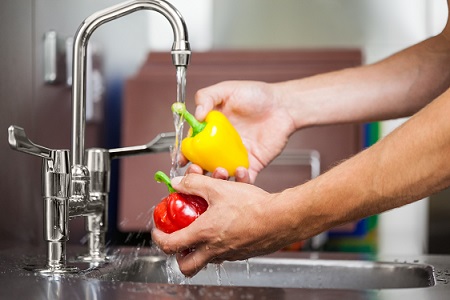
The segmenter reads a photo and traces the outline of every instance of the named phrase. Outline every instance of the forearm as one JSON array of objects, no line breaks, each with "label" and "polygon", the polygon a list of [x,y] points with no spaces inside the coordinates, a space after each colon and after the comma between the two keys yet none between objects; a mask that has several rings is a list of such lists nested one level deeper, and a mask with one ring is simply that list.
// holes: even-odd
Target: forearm
[{"label": "forearm", "polygon": [[450,73],[448,69],[450,62],[450,43],[444,34],[440,34],[396,54],[378,63],[370,65],[333,72],[302,79],[275,84],[279,99],[289,112],[296,125],[297,129],[310,126],[354,122],[364,122],[396,118],[408,116],[416,112],[445,90],[450,82]]},{"label": "forearm", "polygon": [[450,109],[450,91],[447,91],[388,136],[369,148],[339,165],[315,179],[303,185],[285,191],[278,195],[277,203],[285,203],[296,209],[295,217],[289,222],[295,222],[297,231],[303,239],[340,224],[375,214],[413,202],[441,190],[450,185],[450,124],[448,116]]}]

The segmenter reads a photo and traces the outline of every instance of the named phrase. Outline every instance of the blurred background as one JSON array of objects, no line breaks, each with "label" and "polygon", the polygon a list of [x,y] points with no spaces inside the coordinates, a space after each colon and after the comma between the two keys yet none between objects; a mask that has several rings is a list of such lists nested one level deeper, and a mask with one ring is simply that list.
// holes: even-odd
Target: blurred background
[{"label": "blurred background", "polygon": [[[24,128],[32,141],[50,148],[70,148],[71,90],[67,83],[70,66],[70,41],[83,19],[98,10],[121,1],[58,0],[3,0],[0,4],[0,69],[0,128],[4,133],[0,142],[0,158],[1,164],[0,197],[0,244],[19,242],[42,246],[42,207],[40,173],[40,159],[9,150],[6,131],[9,125],[15,124]],[[192,66],[194,71],[196,53],[201,57],[219,51],[231,53],[274,53],[271,57],[276,63],[276,55],[285,51],[291,53],[339,51],[338,57],[348,57],[341,53],[359,53],[350,64],[370,64],[386,57],[397,51],[438,33],[444,26],[447,16],[446,0],[283,0],[277,1],[263,0],[229,1],[209,0],[171,0],[185,18],[193,51]],[[168,22],[155,12],[138,12],[100,27],[91,37],[88,104],[87,147],[97,146],[110,148],[123,145],[124,137],[121,132],[128,118],[122,109],[126,105],[127,83],[135,80],[146,65],[151,65],[152,53],[168,52],[174,39]],[[361,233],[335,234],[336,239],[345,238],[334,250],[372,251],[393,254],[450,253],[450,212],[449,191],[444,191],[427,199],[380,215]],[[123,216],[119,210],[133,201],[120,193],[121,179],[120,166],[117,167],[112,183],[112,231],[138,231],[132,225],[129,229],[125,224],[134,216]],[[55,78],[49,80],[46,74],[49,39],[55,42],[57,72]],[[83,219],[76,219],[71,222],[71,243],[84,242]],[[405,120],[394,120],[375,124],[376,139],[387,134]],[[370,131],[362,128],[353,142],[360,149],[369,145],[363,143]],[[173,72],[173,93],[175,90],[175,70],[168,65],[167,73]],[[188,91],[187,102],[191,101],[194,91]],[[148,118],[152,119],[156,111],[148,111]],[[327,161],[327,153],[320,153],[322,160]],[[191,77],[188,69],[187,84],[189,88]],[[329,58],[323,54],[320,59],[329,62]],[[359,243],[370,247],[352,247]],[[152,95],[141,95],[151,101]],[[172,131],[171,127],[159,131]],[[148,134],[149,141],[154,135]]]}]

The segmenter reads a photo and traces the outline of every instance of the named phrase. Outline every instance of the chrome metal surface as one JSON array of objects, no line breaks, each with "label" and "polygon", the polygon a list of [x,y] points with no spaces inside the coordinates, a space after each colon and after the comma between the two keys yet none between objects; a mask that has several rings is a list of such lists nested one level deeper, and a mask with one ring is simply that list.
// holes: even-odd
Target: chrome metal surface
[{"label": "chrome metal surface", "polygon": [[[43,38],[43,79],[45,84],[54,85],[65,84],[69,86],[71,85],[72,59],[72,49],[68,49],[68,42],[72,38],[66,38],[53,29],[45,32]],[[70,67],[68,64],[70,61]]]},{"label": "chrome metal surface", "polygon": [[222,286],[223,285],[280,288],[310,288],[333,289],[382,289],[421,288],[435,286],[435,280],[432,265],[413,263],[383,262],[342,260],[271,258],[266,257],[249,259],[248,261],[226,262],[220,265],[210,265],[191,278],[187,279],[180,273],[173,258],[153,255],[129,259],[121,259],[119,264],[112,263],[108,268],[112,271],[99,269],[100,273],[105,273],[97,278],[105,280],[128,282],[163,283],[173,283],[195,285]]},{"label": "chrome metal surface", "polygon": [[287,150],[283,151],[280,155],[271,162],[271,164],[276,165],[307,165],[311,167],[311,179],[312,179],[320,175],[321,169],[320,153],[316,150],[299,149],[301,150]]},{"label": "chrome metal surface", "polygon": [[[172,27],[174,35],[174,41],[171,52],[173,63],[177,68],[182,67],[186,68],[189,62],[190,52],[186,26],[180,13],[169,3],[163,0],[137,0],[127,2],[96,12],[82,22],[73,40],[72,97],[72,138],[71,153],[67,150],[52,150],[32,143],[27,137],[24,130],[17,126],[10,126],[8,130],[10,147],[16,150],[41,157],[43,157],[43,177],[44,221],[45,225],[44,233],[47,244],[47,264],[44,268],[38,267],[29,267],[44,273],[51,273],[58,274],[75,271],[78,269],[66,266],[66,243],[69,238],[68,221],[70,217],[86,216],[86,228],[89,238],[89,253],[81,257],[83,261],[99,262],[107,260],[105,245],[105,235],[107,226],[109,182],[110,170],[110,151],[103,149],[89,149],[86,162],[84,151],[86,116],[86,73],[88,43],[90,36],[97,28],[103,24],[140,10],[152,10],[161,14],[168,20]],[[141,153],[150,153],[168,150],[168,143],[171,139],[170,134],[162,134],[149,144],[137,148],[115,149],[111,153],[113,158]],[[56,33],[49,32],[46,45],[49,55],[49,81],[53,80],[55,68],[53,61],[56,55]]]},{"label": "chrome metal surface", "polygon": [[65,246],[68,239],[68,211],[69,201],[68,197],[69,175],[69,150],[51,150],[50,159],[43,159],[43,166],[42,173],[43,181],[42,194],[44,202],[44,239],[47,243],[47,263],[46,267],[40,269],[41,272],[50,272],[58,270],[62,272],[73,271],[72,269],[67,269],[65,265]]},{"label": "chrome metal surface", "polygon": [[89,198],[91,203],[102,203],[102,207],[101,210],[94,214],[87,215],[85,221],[85,228],[88,235],[88,253],[79,257],[81,260],[86,261],[95,262],[104,261],[108,259],[105,246],[105,238],[108,225],[108,209],[110,181],[110,160],[108,151],[106,149],[96,148],[86,150],[86,165],[90,172],[90,185]]},{"label": "chrome metal surface", "polygon": [[65,62],[66,72],[66,80],[65,84],[69,87],[73,86],[72,85],[72,75],[73,71],[72,67],[73,67],[72,63],[73,59],[73,37],[70,37],[65,40],[65,48],[66,58]]},{"label": "chrome metal surface", "polygon": [[[0,250],[0,299],[70,299],[74,298],[87,299],[360,299],[380,300],[393,299],[411,299],[432,300],[447,299],[450,292],[450,256],[434,256],[430,255],[412,256],[372,257],[360,254],[328,253],[279,253],[269,257],[256,258],[250,261],[248,271],[245,262],[236,262],[218,269],[213,265],[204,271],[210,278],[199,278],[203,283],[196,282],[196,277],[185,281],[182,285],[162,283],[167,277],[163,270],[165,266],[165,257],[157,255],[153,250],[145,248],[138,249],[124,248],[111,249],[111,262],[102,264],[76,263],[81,272],[68,276],[61,276],[57,273],[37,275],[21,269],[24,264],[33,264],[42,258],[35,255],[36,249],[20,247]],[[70,248],[69,259],[83,249]],[[132,275],[124,274],[129,271]]]},{"label": "chrome metal surface", "polygon": [[168,133],[160,133],[151,141],[145,145],[127,147],[112,149],[91,148],[86,151],[87,166],[90,172],[90,198],[92,203],[103,203],[102,213],[88,215],[86,221],[86,230],[89,236],[88,245],[89,243],[89,254],[78,257],[84,261],[103,261],[108,259],[105,246],[105,237],[108,226],[108,205],[110,181],[110,170],[111,160],[130,156],[155,153],[169,151],[174,144],[175,134],[173,131]]},{"label": "chrome metal surface", "polygon": [[51,149],[38,145],[34,144],[27,136],[24,129],[18,126],[12,125],[8,128],[8,141],[11,148],[18,151],[48,159],[50,158]]},{"label": "chrome metal surface", "polygon": [[148,143],[144,145],[119,148],[113,149],[109,149],[109,152],[111,159],[120,158],[120,157],[129,156],[139,155],[152,153],[156,153],[170,151],[170,147],[174,146],[175,140],[175,132],[170,132],[166,133],[161,133],[156,136],[153,140]]},{"label": "chrome metal surface", "polygon": [[51,84],[56,82],[57,76],[57,33],[54,31],[50,31],[45,33],[44,38],[44,78],[45,82]]},{"label": "chrome metal surface", "polygon": [[168,20],[172,27],[174,35],[174,41],[171,52],[174,64],[176,66],[180,64],[185,66],[189,63],[190,51],[187,29],[184,21],[181,15],[176,8],[166,1],[160,0],[139,0],[135,1],[129,1],[106,9],[93,14],[90,17],[86,18],[79,28],[74,38],[73,58],[72,113],[72,163],[75,165],[82,164],[84,159],[85,112],[86,101],[85,97],[86,91],[86,57],[88,41],[93,32],[101,25],[139,10],[152,10],[161,14]]},{"label": "chrome metal surface", "polygon": [[29,269],[45,273],[48,272],[56,272],[63,273],[76,271],[76,269],[70,267],[66,267],[66,255],[65,248],[68,237],[68,217],[69,195],[68,195],[70,175],[69,170],[70,167],[68,150],[54,150],[41,146],[37,145],[30,141],[23,129],[17,126],[10,126],[8,130],[9,137],[8,138],[10,146],[15,150],[44,158],[42,159],[42,194],[44,205],[44,239],[47,243],[47,257],[46,264],[42,266],[29,267]]}]

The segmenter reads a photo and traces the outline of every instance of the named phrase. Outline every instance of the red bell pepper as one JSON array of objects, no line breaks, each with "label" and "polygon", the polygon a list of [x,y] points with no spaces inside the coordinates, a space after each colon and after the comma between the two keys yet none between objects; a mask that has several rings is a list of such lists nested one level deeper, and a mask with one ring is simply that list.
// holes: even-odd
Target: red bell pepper
[{"label": "red bell pepper", "polygon": [[155,175],[156,182],[164,182],[167,186],[170,194],[165,198],[155,207],[153,215],[155,226],[164,232],[170,233],[186,227],[192,223],[196,218],[206,211],[208,204],[204,199],[198,196],[185,194],[176,192],[171,185],[169,177],[159,170]]}]

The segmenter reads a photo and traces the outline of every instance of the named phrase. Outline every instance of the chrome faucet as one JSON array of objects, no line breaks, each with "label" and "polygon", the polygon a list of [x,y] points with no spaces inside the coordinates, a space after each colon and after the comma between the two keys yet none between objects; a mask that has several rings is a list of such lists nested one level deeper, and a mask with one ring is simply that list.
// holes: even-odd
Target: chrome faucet
[{"label": "chrome faucet", "polygon": [[167,18],[171,25],[174,33],[174,42],[172,46],[172,61],[175,66],[185,67],[189,64],[190,56],[190,48],[188,40],[187,28],[181,15],[170,3],[162,0],[138,0],[123,3],[95,13],[86,19],[80,26],[74,39],[73,59],[72,114],[72,163],[75,169],[71,174],[83,173],[83,170],[77,170],[79,166],[83,164],[84,150],[84,146],[86,86],[86,57],[88,40],[92,33],[101,25],[110,21],[124,16],[139,10],[153,10],[158,12]]},{"label": "chrome faucet", "polygon": [[72,85],[72,127],[71,150],[53,150],[35,144],[29,140],[23,129],[17,126],[9,126],[9,142],[12,149],[42,157],[43,161],[42,177],[44,206],[44,237],[47,243],[47,261],[45,267],[34,267],[30,269],[43,273],[63,273],[79,271],[76,267],[67,266],[66,251],[66,243],[69,237],[68,222],[69,218],[81,216],[86,217],[86,228],[89,238],[89,253],[81,258],[86,261],[99,262],[107,259],[105,247],[105,236],[107,225],[107,215],[110,169],[110,159],[133,155],[168,151],[173,144],[175,137],[174,133],[162,133],[147,145],[114,149],[106,149],[96,148],[85,150],[86,98],[86,55],[89,38],[98,27],[105,23],[140,10],[152,10],[160,13],[168,20],[172,27],[174,35],[174,41],[171,51],[173,65],[177,68],[187,68],[191,53],[189,45],[186,25],[181,15],[175,7],[163,0],[133,0],[99,11],[86,18],[80,26],[74,38],[73,54]]}]

